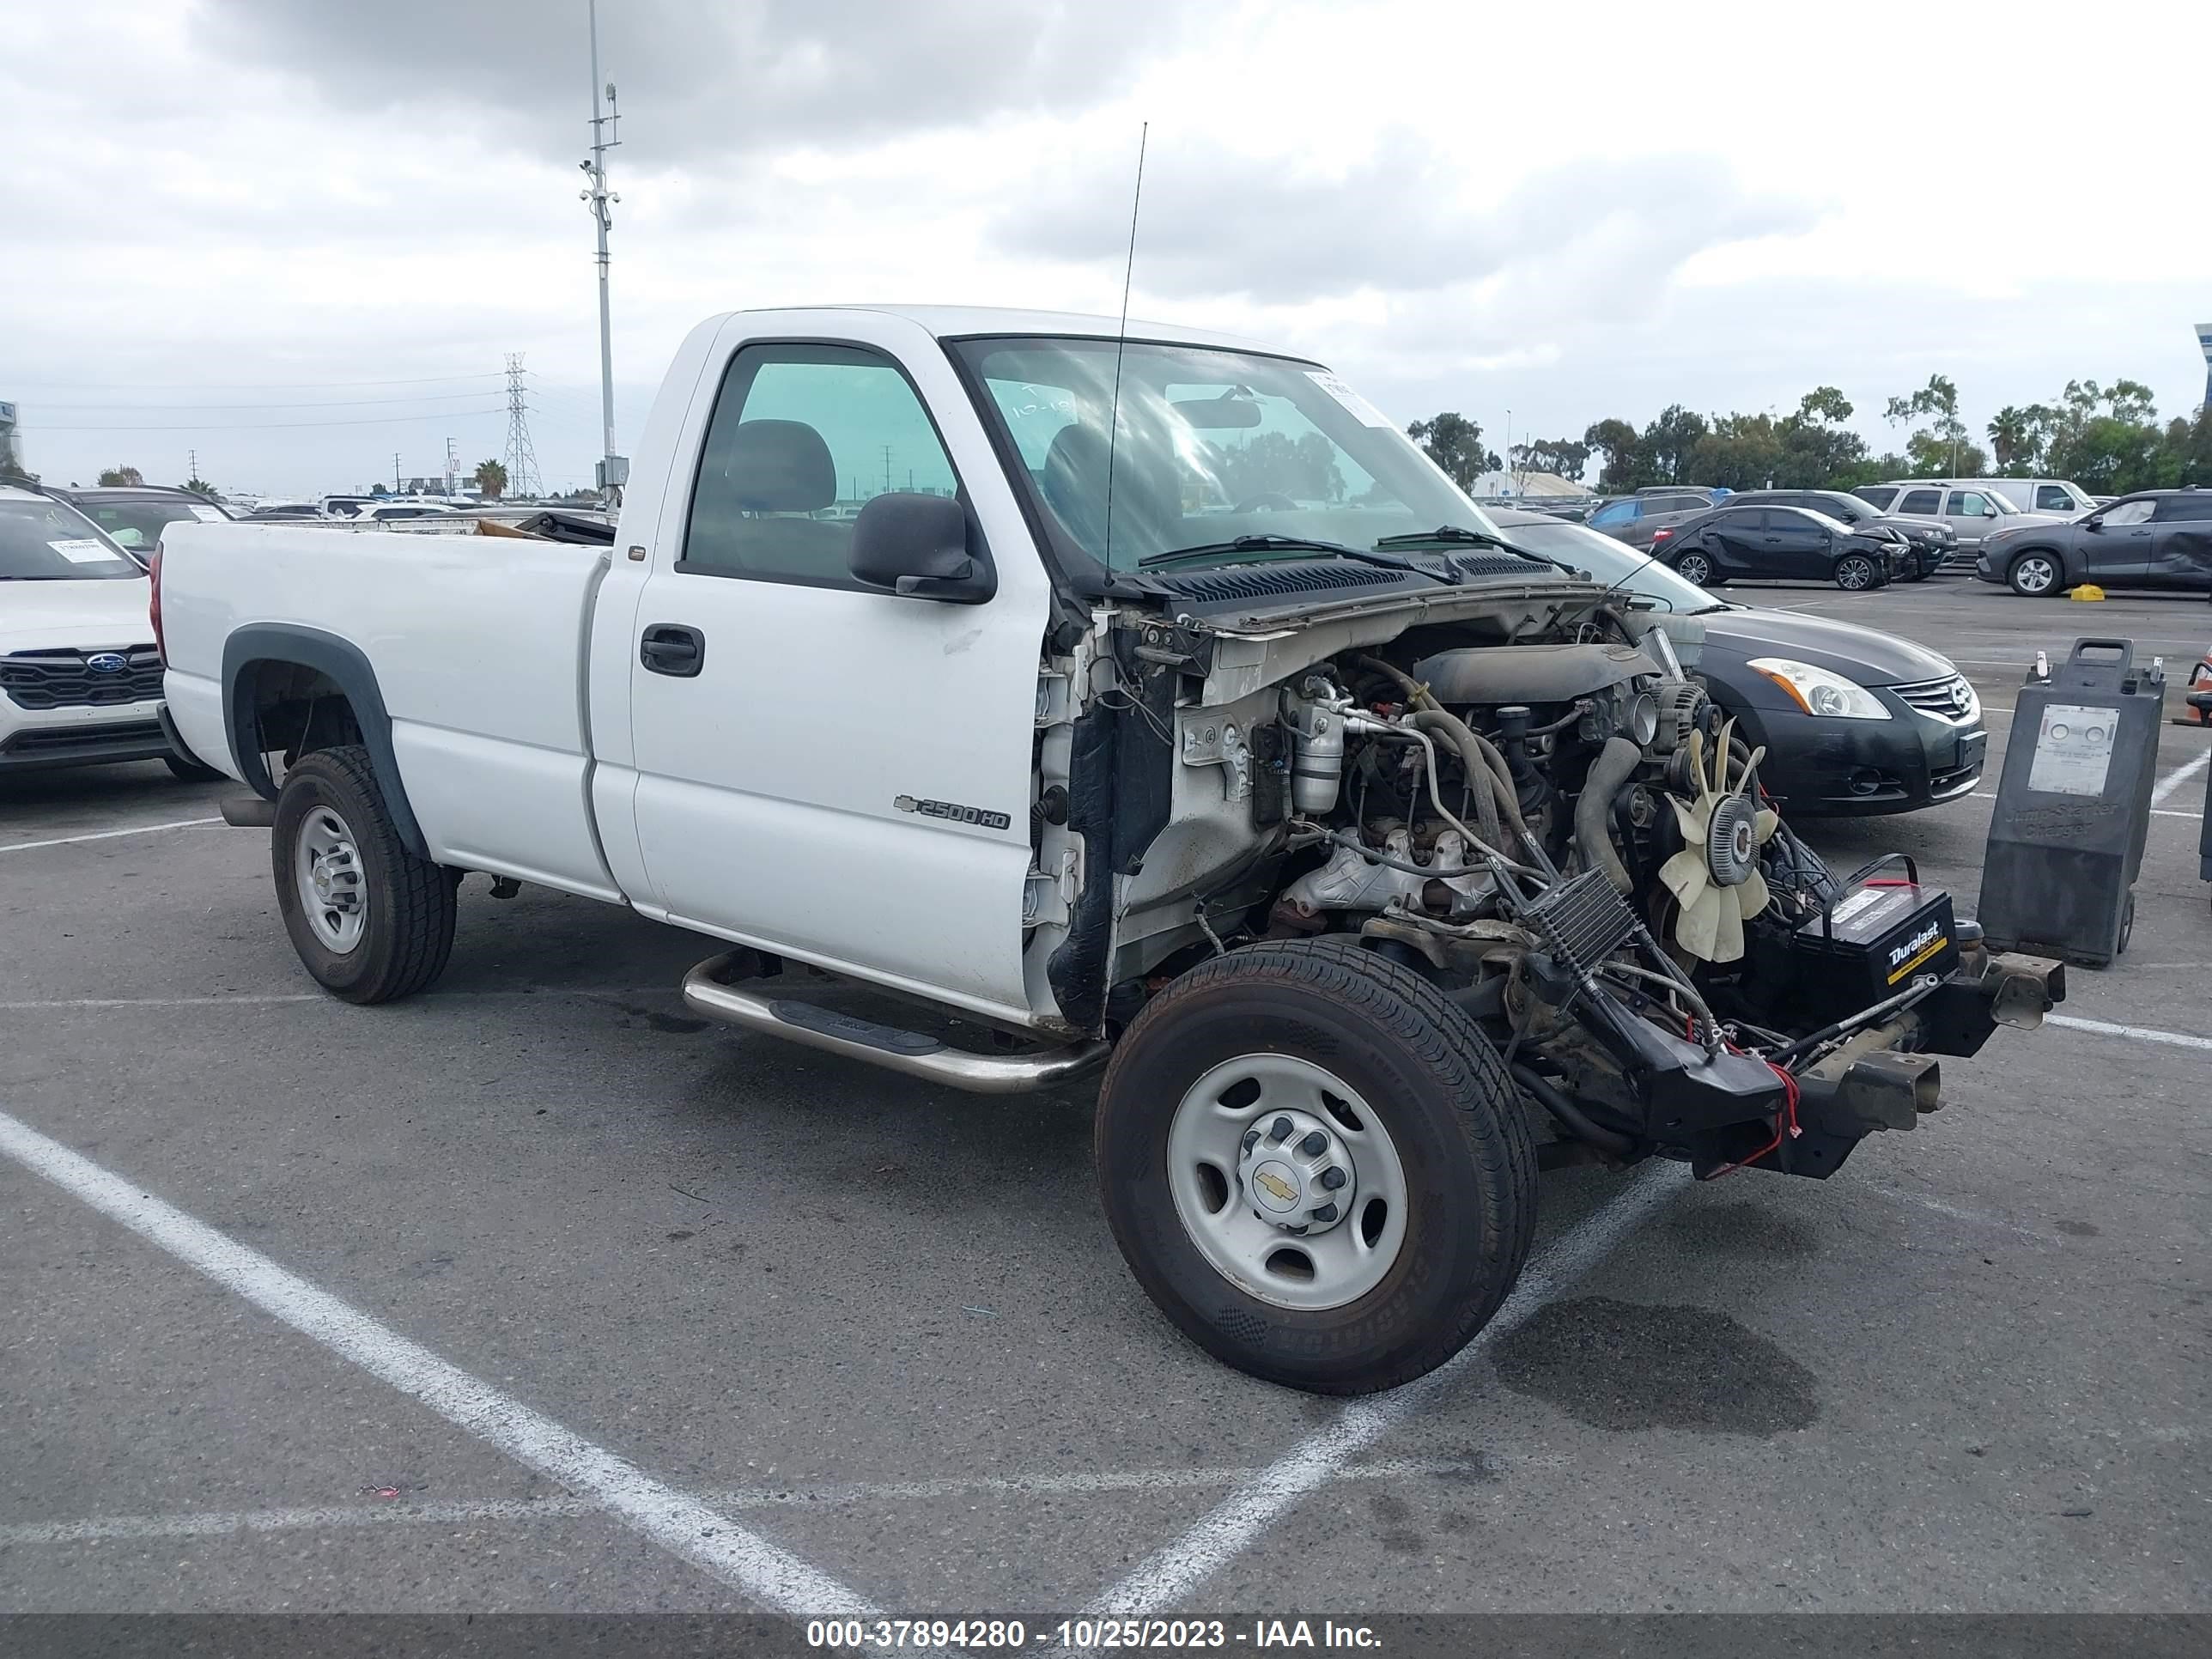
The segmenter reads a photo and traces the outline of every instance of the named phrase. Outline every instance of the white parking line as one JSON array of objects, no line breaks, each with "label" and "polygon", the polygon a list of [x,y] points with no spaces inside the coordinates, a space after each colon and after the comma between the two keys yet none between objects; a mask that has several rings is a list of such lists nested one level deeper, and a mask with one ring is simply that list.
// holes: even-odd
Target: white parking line
[{"label": "white parking line", "polygon": [[[536,1500],[386,1501],[380,1504],[98,1516],[76,1520],[0,1525],[0,1547],[364,1527],[463,1523],[483,1521],[535,1522],[600,1515],[607,1505],[592,1498],[550,1497]],[[1181,1468],[847,1483],[801,1488],[738,1488],[701,1492],[697,1497],[720,1511],[763,1508],[805,1508],[1002,1496],[1104,1495],[1237,1485],[1260,1473],[1246,1468]],[[1350,1465],[1336,1472],[1339,1480],[1376,1481],[1496,1476],[1502,1463],[1414,1458]],[[1556,1454],[1510,1458],[1510,1467],[1517,1469],[1558,1462]]]},{"label": "white parking line", "polygon": [[[58,1012],[73,1010],[150,1009],[229,1006],[270,1006],[307,1003],[326,1004],[335,1011],[352,1006],[328,993],[244,994],[176,997],[35,999],[0,1000],[0,1012]],[[433,990],[417,994],[410,1001],[573,997],[604,999],[678,994],[679,988],[672,983],[646,988],[555,987]]]},{"label": "white parking line", "polygon": [[1246,1550],[1304,1497],[1334,1480],[1351,1459],[1452,1388],[1480,1354],[1567,1289],[1690,1182],[1684,1165],[1648,1164],[1618,1195],[1553,1243],[1525,1268],[1515,1290],[1469,1346],[1440,1369],[1389,1395],[1352,1401],[1340,1409],[1334,1423],[1309,1437],[1093,1601],[1087,1615],[1152,1613],[1172,1607]]},{"label": "white parking line", "polygon": [[2154,787],[2151,799],[2154,809],[2169,798],[2185,782],[2204,770],[2208,763],[2212,762],[2212,748],[2209,748],[2194,758],[2168,775]]},{"label": "white parking line", "polygon": [[872,1612],[859,1594],[691,1496],[654,1480],[635,1466],[440,1358],[349,1304],[4,1112],[0,1112],[0,1152],[286,1325],[427,1406],[455,1425],[560,1484],[594,1499],[606,1512],[672,1553],[773,1610],[797,1613]]},{"label": "white parking line", "polygon": [[124,829],[3,845],[0,845],[0,854],[32,850],[152,833],[165,830],[218,823],[223,822],[218,816],[149,824]]},{"label": "white parking line", "polygon": [[2045,1023],[2064,1028],[2108,1036],[2116,1036],[2166,1045],[2212,1050],[2212,1038],[2054,1013],[2045,1015]]}]

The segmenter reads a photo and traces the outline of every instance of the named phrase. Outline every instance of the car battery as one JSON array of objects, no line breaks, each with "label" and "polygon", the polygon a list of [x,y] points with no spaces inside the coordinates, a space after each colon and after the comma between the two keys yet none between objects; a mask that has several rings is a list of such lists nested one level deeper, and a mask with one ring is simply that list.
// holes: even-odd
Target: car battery
[{"label": "car battery", "polygon": [[2019,695],[1987,841],[1978,920],[1992,949],[2026,949],[2088,965],[2106,965],[2125,949],[2134,921],[2133,894],[2147,836],[2163,709],[2164,674],[2159,663],[2139,668],[2130,641],[2084,638],[2049,678],[2031,677]]},{"label": "car battery", "polygon": [[[1960,961],[1952,901],[1945,890],[1922,884],[1914,861],[1900,854],[1878,860],[1851,877],[1833,904],[1797,927],[1790,941],[1795,965],[1791,1012],[1804,1021],[1821,1025],[1842,1019],[1899,994],[1922,975],[1948,975]],[[1882,873],[1901,866],[1905,874]]]}]

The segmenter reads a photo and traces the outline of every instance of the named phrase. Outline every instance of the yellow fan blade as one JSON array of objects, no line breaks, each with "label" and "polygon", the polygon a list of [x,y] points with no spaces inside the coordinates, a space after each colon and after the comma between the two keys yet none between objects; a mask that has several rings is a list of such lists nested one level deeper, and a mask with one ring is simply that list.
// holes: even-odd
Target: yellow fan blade
[{"label": "yellow fan blade", "polygon": [[1771,840],[1779,827],[1780,821],[1779,815],[1771,809],[1759,809],[1754,816],[1754,837],[1756,844],[1763,844]]},{"label": "yellow fan blade", "polygon": [[1714,960],[1723,910],[1734,918],[1734,904],[1717,888],[1708,884],[1692,902],[1682,907],[1675,928],[1677,942],[1686,953],[1705,960]]},{"label": "yellow fan blade", "polygon": [[1726,793],[1726,777],[1735,722],[1732,717],[1723,720],[1716,739],[1713,781],[1711,786],[1712,793]]},{"label": "yellow fan blade", "polygon": [[1659,874],[1662,882],[1680,903],[1688,904],[1703,887],[1710,884],[1710,878],[1701,854],[1685,848],[1672,855],[1661,867]]},{"label": "yellow fan blade", "polygon": [[1692,775],[1698,781],[1699,793],[1703,793],[1705,773],[1703,757],[1703,745],[1702,732],[1693,726],[1686,737],[1686,746],[1689,753]]},{"label": "yellow fan blade", "polygon": [[1770,891],[1762,874],[1755,867],[1745,880],[1735,890],[1739,896],[1741,916],[1746,921],[1757,916],[1766,908],[1771,898]]},{"label": "yellow fan blade", "polygon": [[1712,808],[1711,801],[1702,797],[1696,804],[1687,804],[1670,794],[1665,797],[1674,810],[1680,831],[1686,842],[1699,848],[1704,848],[1710,826]]},{"label": "yellow fan blade", "polygon": [[1745,956],[1745,936],[1742,918],[1732,895],[1716,889],[1715,895],[1721,902],[1716,908],[1713,948],[1707,953],[1707,959],[1717,963],[1734,962]]},{"label": "yellow fan blade", "polygon": [[1749,783],[1753,774],[1767,752],[1764,744],[1753,749],[1737,780],[1736,789],[1741,792]]}]

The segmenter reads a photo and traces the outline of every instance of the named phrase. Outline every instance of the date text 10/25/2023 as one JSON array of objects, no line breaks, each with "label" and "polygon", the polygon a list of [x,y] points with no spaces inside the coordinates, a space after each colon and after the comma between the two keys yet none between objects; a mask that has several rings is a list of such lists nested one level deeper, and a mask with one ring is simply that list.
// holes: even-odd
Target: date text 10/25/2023
[{"label": "date text 10/25/2023", "polygon": [[1018,1620],[848,1619],[809,1620],[805,1632],[808,1647],[866,1651],[941,1649],[980,1652],[1014,1652],[1047,1644],[1076,1651],[1253,1649],[1257,1650],[1373,1650],[1382,1645],[1371,1626],[1321,1620],[1259,1618],[1233,1625],[1227,1620],[1092,1618],[1056,1620],[1035,1628]]}]

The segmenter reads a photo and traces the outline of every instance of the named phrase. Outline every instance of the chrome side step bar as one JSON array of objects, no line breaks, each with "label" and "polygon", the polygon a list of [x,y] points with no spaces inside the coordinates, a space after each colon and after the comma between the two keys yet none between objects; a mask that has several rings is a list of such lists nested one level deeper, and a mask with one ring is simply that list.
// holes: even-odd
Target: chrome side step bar
[{"label": "chrome side step bar", "polygon": [[1103,1066],[1109,1045],[1094,1041],[1042,1051],[989,1054],[955,1048],[932,1036],[878,1024],[799,1000],[769,995],[723,981],[723,977],[753,953],[738,950],[701,962],[686,974],[681,987],[685,1005],[700,1015],[878,1066],[973,1092],[1000,1094],[1033,1091],[1079,1078]]}]

